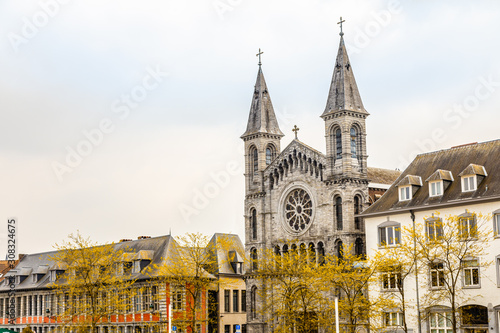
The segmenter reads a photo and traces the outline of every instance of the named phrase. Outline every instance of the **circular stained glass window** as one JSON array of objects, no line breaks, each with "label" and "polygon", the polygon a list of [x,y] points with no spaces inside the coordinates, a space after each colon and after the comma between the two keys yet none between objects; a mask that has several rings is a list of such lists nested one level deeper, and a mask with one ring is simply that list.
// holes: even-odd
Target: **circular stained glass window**
[{"label": "circular stained glass window", "polygon": [[284,211],[285,215],[286,223],[291,230],[295,232],[300,232],[306,230],[309,226],[312,220],[313,206],[311,198],[309,194],[305,190],[301,189],[295,189],[289,194],[285,200],[284,205]]}]

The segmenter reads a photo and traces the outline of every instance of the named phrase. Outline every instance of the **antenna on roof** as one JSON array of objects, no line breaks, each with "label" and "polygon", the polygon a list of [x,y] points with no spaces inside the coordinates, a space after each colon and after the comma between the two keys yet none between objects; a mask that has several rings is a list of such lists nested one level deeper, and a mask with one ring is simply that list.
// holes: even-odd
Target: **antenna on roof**
[{"label": "antenna on roof", "polygon": [[171,236],[171,226],[169,229],[169,236]]}]

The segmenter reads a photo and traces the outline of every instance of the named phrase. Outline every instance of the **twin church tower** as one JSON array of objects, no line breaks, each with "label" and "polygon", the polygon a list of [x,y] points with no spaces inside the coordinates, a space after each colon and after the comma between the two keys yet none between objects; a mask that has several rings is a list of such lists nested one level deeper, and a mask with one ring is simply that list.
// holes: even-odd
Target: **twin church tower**
[{"label": "twin church tower", "polygon": [[[281,253],[295,249],[308,250],[315,254],[318,261],[325,253],[341,255],[349,246],[355,254],[365,254],[365,237],[363,221],[356,216],[390,186],[388,179],[397,177],[394,171],[367,167],[366,138],[366,119],[369,114],[364,108],[341,32],[341,38],[325,109],[320,116],[325,121],[326,154],[308,146],[296,138],[282,150],[280,141],[284,135],[278,124],[260,62],[246,130],[242,137],[245,149],[245,249],[250,258],[257,259],[262,249],[271,249]],[[250,299],[247,319],[249,332],[266,332],[265,321],[261,314],[255,313],[257,299],[256,292],[259,282],[252,279],[250,274],[247,280],[247,293]]]}]

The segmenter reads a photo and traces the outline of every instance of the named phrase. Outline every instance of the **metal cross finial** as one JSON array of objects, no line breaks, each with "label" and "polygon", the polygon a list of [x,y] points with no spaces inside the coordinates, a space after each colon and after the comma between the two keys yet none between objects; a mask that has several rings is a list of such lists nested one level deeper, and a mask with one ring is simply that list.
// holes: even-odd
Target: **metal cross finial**
[{"label": "metal cross finial", "polygon": [[301,129],[296,126],[298,125],[294,125],[294,128],[292,130],[295,134],[295,139],[298,139],[298,131]]},{"label": "metal cross finial", "polygon": [[258,65],[260,66],[262,65],[261,60],[261,54],[265,53],[264,52],[263,53],[259,47],[259,53],[255,55],[259,57],[259,61]]},{"label": "metal cross finial", "polygon": [[340,36],[343,36],[344,34],[342,28],[342,23],[346,21],[341,19],[343,18],[341,16],[340,18],[340,22],[336,23],[339,24],[340,24]]}]

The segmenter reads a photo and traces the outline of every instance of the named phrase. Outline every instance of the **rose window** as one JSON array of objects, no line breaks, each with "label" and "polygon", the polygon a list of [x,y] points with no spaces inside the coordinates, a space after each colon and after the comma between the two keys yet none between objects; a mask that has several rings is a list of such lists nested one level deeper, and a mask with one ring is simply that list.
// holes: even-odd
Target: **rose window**
[{"label": "rose window", "polygon": [[285,201],[284,209],[286,222],[292,231],[299,232],[307,229],[311,223],[312,215],[312,201],[309,194],[305,190],[301,189],[294,189],[288,196]]}]

